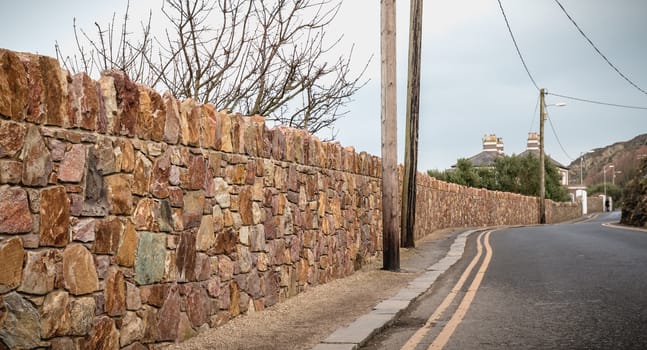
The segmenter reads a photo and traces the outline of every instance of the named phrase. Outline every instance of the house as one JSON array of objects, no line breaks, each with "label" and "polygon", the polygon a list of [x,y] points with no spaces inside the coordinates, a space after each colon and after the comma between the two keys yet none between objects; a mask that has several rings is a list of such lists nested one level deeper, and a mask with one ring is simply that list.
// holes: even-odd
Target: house
[{"label": "house", "polygon": [[[519,154],[519,156],[525,156],[532,155],[538,158],[539,156],[539,134],[535,132],[528,132],[527,147],[525,151]],[[569,172],[569,168],[566,166],[553,159],[550,156],[546,155],[545,156],[546,161],[550,162],[555,165],[560,175],[560,184],[564,186],[568,186]]]},{"label": "house", "polygon": [[483,146],[483,151],[469,158],[468,159],[474,167],[494,167],[494,163],[496,159],[504,156],[504,151],[503,138],[498,137],[494,134],[485,134],[482,140]]},{"label": "house", "polygon": [[[496,159],[505,156],[504,151],[503,138],[498,137],[494,134],[485,134],[482,140],[483,144],[483,150],[479,153],[467,159],[471,162],[473,167],[481,168],[485,167],[489,168],[494,167]],[[525,156],[532,155],[538,158],[539,156],[539,134],[535,132],[529,132],[528,135],[526,150],[519,154],[518,156]],[[568,184],[568,172],[569,168],[546,155],[546,161],[550,162],[556,166],[558,171],[561,176],[560,184],[567,186]],[[454,168],[455,164],[451,167]]]}]

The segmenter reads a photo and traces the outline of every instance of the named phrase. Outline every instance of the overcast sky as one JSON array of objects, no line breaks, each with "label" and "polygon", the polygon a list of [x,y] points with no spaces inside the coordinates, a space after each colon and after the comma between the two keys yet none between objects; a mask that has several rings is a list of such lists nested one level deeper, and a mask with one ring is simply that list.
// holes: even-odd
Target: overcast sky
[{"label": "overcast sky", "polygon": [[[506,155],[524,151],[528,131],[538,131],[538,92],[528,77],[516,52],[496,0],[424,1],[419,158],[419,170],[448,168],[459,158],[469,157],[481,151],[483,134],[494,134],[503,138]],[[554,0],[501,0],[522,54],[537,84],[553,93],[616,104],[647,107],[647,96],[624,80],[600,57],[566,17]],[[330,35],[344,35],[340,51],[355,45],[354,59],[358,70],[374,55],[366,73],[369,83],[356,94],[348,115],[337,124],[337,139],[344,145],[380,156],[380,2],[376,0],[345,0],[330,30]],[[92,30],[94,22],[107,23],[113,13],[123,14],[126,1],[99,1],[1,0],[0,7],[3,18],[0,47],[55,56],[54,45],[55,39],[71,52],[74,44],[72,20],[76,16],[80,27]],[[619,70],[643,90],[647,90],[647,0],[559,0],[584,32]],[[619,108],[568,100],[548,95],[547,104],[566,102],[566,107],[549,107],[548,113],[552,124],[546,123],[546,153],[567,165],[583,152],[632,138],[647,131],[647,110]],[[406,86],[409,1],[397,1],[398,67],[398,100],[399,158],[402,162]],[[136,20],[145,16],[149,7],[156,17],[162,0],[146,1],[131,0],[131,17]]]}]

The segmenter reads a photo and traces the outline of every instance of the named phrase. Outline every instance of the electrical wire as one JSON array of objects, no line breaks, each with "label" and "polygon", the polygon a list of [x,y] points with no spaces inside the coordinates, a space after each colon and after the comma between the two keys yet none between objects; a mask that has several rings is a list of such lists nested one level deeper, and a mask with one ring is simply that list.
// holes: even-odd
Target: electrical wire
[{"label": "electrical wire", "polygon": [[631,85],[637,89],[642,93],[647,95],[647,92],[632,81],[615,66],[598,48],[592,41],[583,31],[580,27],[565,9],[563,5],[557,0],[554,0],[559,6],[563,12],[577,29],[580,33],[588,42],[594,49],[608,64],[610,66],[625,80]]},{"label": "electrical wire", "polygon": [[509,33],[511,37],[519,57],[525,69],[528,76],[537,90],[539,90],[539,89],[538,85],[530,72],[517,43],[510,26],[509,22],[502,5],[501,0],[497,0],[506,24]]},{"label": "electrical wire", "polygon": [[634,109],[643,110],[647,110],[647,107],[643,106],[635,106],[620,104],[603,102],[594,100],[575,97],[559,94],[554,93],[546,92],[547,95],[550,95],[567,99],[583,102],[602,105],[616,107],[621,108]]},{"label": "electrical wire", "polygon": [[529,133],[533,130],[533,126],[535,121],[535,118],[537,114],[537,110],[539,105],[540,98],[538,95],[537,99],[533,114],[532,115],[529,131]]},{"label": "electrical wire", "polygon": [[571,161],[575,160],[574,159],[574,158],[569,155],[566,151],[561,142],[557,134],[554,126],[551,120],[551,118],[547,118],[548,120],[554,135],[562,151],[567,158]]}]

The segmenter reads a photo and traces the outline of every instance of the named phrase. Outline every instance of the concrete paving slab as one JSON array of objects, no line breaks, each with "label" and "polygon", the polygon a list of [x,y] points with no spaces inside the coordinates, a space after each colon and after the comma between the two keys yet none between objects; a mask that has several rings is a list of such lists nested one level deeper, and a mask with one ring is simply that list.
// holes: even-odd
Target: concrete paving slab
[{"label": "concrete paving slab", "polygon": [[321,343],[312,348],[312,350],[355,350],[359,348],[358,344],[333,344]]},{"label": "concrete paving slab", "polygon": [[410,302],[410,300],[395,300],[392,298],[383,301],[377,304],[374,308],[374,310],[396,310],[395,314],[396,313],[404,309],[409,306]]},{"label": "concrete paving slab", "polygon": [[410,290],[405,288],[405,289],[400,290],[396,295],[391,298],[393,300],[411,301],[415,299],[421,294],[418,290],[418,289],[414,290]]},{"label": "concrete paving slab", "polygon": [[390,314],[382,314],[375,312],[371,312],[361,317],[346,327],[339,328],[323,341],[323,343],[344,344],[362,344],[376,332],[381,329],[392,321],[394,316]]}]

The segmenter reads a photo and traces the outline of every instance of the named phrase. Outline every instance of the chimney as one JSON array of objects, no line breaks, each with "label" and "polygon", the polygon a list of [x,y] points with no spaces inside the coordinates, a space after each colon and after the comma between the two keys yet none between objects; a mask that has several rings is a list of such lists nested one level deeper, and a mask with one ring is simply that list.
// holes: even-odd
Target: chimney
[{"label": "chimney", "polygon": [[498,151],[498,142],[497,138],[495,134],[486,135],[483,136],[483,151],[491,152],[495,152]]},{"label": "chimney", "polygon": [[539,134],[535,132],[529,132],[528,135],[527,146],[527,150],[539,150]]},{"label": "chimney", "polygon": [[497,146],[497,152],[500,154],[504,154],[504,148],[503,139],[502,137],[498,137],[497,139],[497,143],[496,148]]}]

